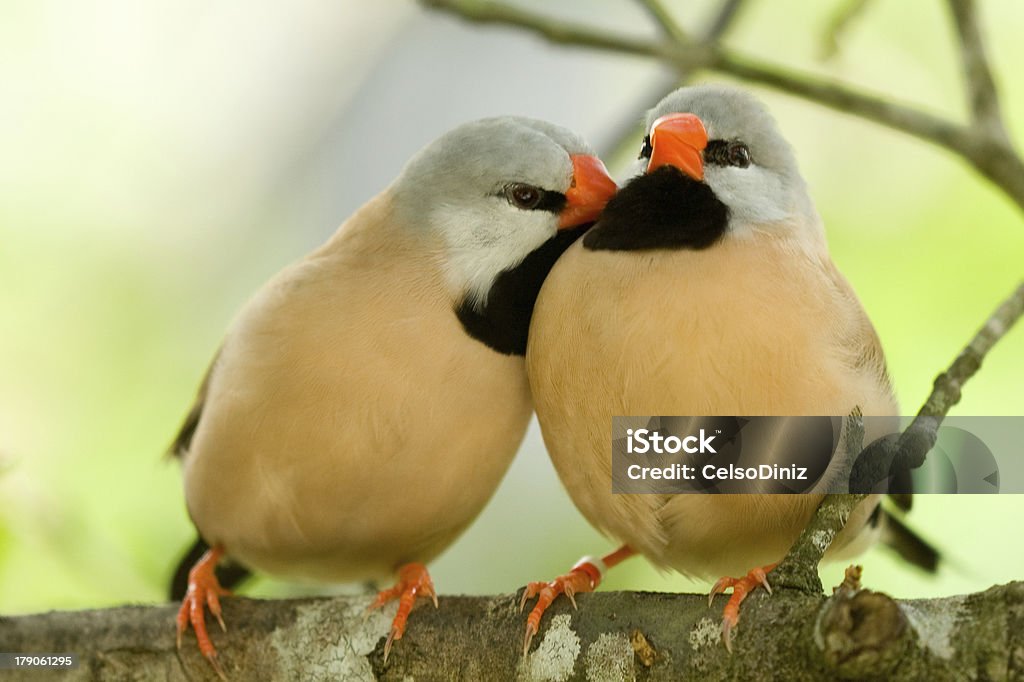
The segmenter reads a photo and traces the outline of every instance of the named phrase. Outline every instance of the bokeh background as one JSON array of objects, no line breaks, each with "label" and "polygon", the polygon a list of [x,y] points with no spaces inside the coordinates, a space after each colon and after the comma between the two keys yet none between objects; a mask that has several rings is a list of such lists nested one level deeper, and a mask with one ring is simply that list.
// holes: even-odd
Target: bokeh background
[{"label": "bokeh background", "polygon": [[[250,3],[242,0],[6,0],[0,10],[0,613],[161,601],[174,563],[192,538],[176,464],[161,458],[232,315],[268,276],[322,242],[347,215],[387,184],[416,150],[445,130],[475,117],[512,113],[549,119],[579,130],[603,150],[660,95],[669,73],[649,60],[554,47],[511,29],[477,27],[425,11],[411,1]],[[913,139],[807,103],[761,91],[794,146],[824,219],[835,259],[860,294],[880,333],[905,411],[916,411],[937,372],[947,365],[996,304],[1015,287],[1024,269],[1023,218],[1006,199],[949,154]],[[961,75],[943,2],[873,2],[843,33],[839,55],[821,60],[822,36],[841,1],[750,0],[727,40],[733,45],[783,63],[820,70],[949,116],[964,116]],[[606,552],[613,544],[590,528],[566,498],[533,427],[503,486],[477,523],[431,569],[442,593],[503,592],[565,571],[580,555]],[[947,566],[934,579],[900,565],[883,549],[863,556],[868,584],[900,596],[936,596],[971,591],[1024,576],[1024,544],[1017,539],[1024,497],[928,497],[918,499],[911,523],[949,555]],[[1017,69],[1024,61],[1024,4],[1013,0],[986,0],[982,15],[1013,136],[1024,141],[1024,92]],[[1016,329],[998,346],[967,390],[956,414],[1007,415],[1024,413],[1024,331]],[[656,35],[646,16],[630,0],[521,1],[524,5],[635,34]],[[674,575],[661,575],[637,558],[610,574],[606,589],[705,590]],[[706,22],[711,2],[669,2],[689,27]],[[260,579],[247,592],[270,596],[314,589]],[[841,567],[829,567],[824,580],[836,584]]]}]

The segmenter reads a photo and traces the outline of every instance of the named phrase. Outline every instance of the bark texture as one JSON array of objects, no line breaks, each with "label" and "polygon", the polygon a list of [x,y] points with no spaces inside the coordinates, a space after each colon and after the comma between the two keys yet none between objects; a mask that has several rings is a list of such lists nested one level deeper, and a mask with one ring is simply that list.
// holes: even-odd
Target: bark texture
[{"label": "bark texture", "polygon": [[[579,611],[560,598],[549,611],[527,657],[521,656],[524,616],[518,613],[516,596],[442,597],[439,611],[422,602],[414,611],[406,636],[396,644],[385,666],[382,654],[393,608],[363,618],[368,598],[353,597],[270,601],[230,598],[223,603],[229,631],[211,630],[225,670],[231,680],[534,680],[606,682],[617,680],[831,680],[836,679],[939,680],[1024,680],[1024,582],[1014,582],[975,594],[938,599],[897,601],[871,590],[841,589],[831,597],[787,589],[752,594],[744,605],[731,656],[718,638],[723,596],[710,609],[704,595],[616,592],[577,596]],[[0,619],[0,649],[10,652],[77,653],[81,663],[74,670],[0,672],[0,678],[36,680],[217,680],[216,675],[187,636],[179,654],[175,647],[174,606],[126,606],[96,611],[60,612]]]}]

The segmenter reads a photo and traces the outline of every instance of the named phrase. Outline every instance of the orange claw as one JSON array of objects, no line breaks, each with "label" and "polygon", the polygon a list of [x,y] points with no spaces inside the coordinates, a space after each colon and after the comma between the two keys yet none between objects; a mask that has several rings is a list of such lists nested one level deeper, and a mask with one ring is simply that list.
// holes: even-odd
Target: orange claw
[{"label": "orange claw", "polygon": [[580,559],[570,572],[549,582],[538,581],[529,583],[525,588],[520,603],[520,613],[524,610],[527,601],[536,596],[538,600],[528,616],[524,640],[523,655],[527,654],[533,638],[539,631],[539,625],[544,613],[558,595],[565,594],[576,609],[576,603],[574,597],[577,593],[591,592],[598,587],[605,571],[623,560],[635,554],[634,550],[626,545],[600,559],[588,556]]},{"label": "orange claw", "polygon": [[722,577],[714,585],[709,594],[709,608],[715,595],[723,593],[729,587],[734,588],[723,612],[722,631],[722,638],[727,649],[731,654],[731,634],[734,627],[738,624],[740,606],[748,594],[759,586],[763,586],[769,594],[773,593],[766,574],[778,566],[777,562],[761,567],[754,568],[743,578]]},{"label": "orange claw", "polygon": [[525,589],[520,604],[520,613],[524,610],[526,602],[538,595],[538,601],[528,616],[523,651],[523,655],[526,655],[533,637],[538,632],[541,619],[548,607],[557,596],[564,593],[576,609],[574,594],[593,591],[601,581],[601,574],[593,564],[581,561],[567,574],[560,576],[549,582],[538,581],[529,583]]},{"label": "orange claw", "polygon": [[398,597],[399,601],[398,610],[392,622],[391,630],[385,644],[383,659],[386,664],[391,649],[394,642],[401,639],[405,631],[408,618],[418,596],[426,596],[431,597],[435,608],[439,605],[432,580],[425,566],[419,563],[410,563],[402,566],[399,570],[399,579],[394,587],[379,592],[377,596],[367,609],[367,612],[380,607]]},{"label": "orange claw", "polygon": [[226,632],[219,597],[230,595],[230,591],[221,586],[215,574],[215,569],[224,552],[222,545],[216,545],[205,553],[189,572],[188,588],[176,618],[177,628],[177,648],[181,649],[183,632],[190,624],[195,633],[199,650],[208,661],[222,680],[227,678],[217,658],[217,652],[208,635],[205,620],[205,608],[208,608],[217,620],[222,630]]}]

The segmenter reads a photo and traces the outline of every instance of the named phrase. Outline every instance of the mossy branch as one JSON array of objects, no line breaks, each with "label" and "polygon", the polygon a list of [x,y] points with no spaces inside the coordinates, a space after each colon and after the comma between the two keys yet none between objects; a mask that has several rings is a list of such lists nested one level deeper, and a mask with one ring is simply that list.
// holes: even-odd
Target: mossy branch
[{"label": "mossy branch", "polygon": [[[981,670],[991,679],[1021,679],[1024,674],[1024,583],[1014,583],[967,596],[933,600],[896,600],[846,583],[833,597],[787,590],[770,596],[760,590],[747,599],[730,655],[719,640],[722,596],[709,608],[704,595],[617,592],[578,595],[578,612],[565,600],[556,601],[545,618],[535,646],[526,658],[520,653],[523,622],[516,596],[441,597],[439,610],[423,602],[414,610],[408,631],[393,649],[385,666],[382,653],[393,609],[363,619],[368,597],[267,601],[231,598],[223,602],[228,631],[211,630],[222,664],[230,680],[462,680],[476,682],[515,680],[807,680],[836,679],[939,680],[974,679]],[[77,669],[25,674],[25,679],[82,680],[217,680],[217,676],[189,638],[180,652],[175,648],[174,606],[166,605],[0,618],[0,641],[5,651],[28,653],[76,653],[81,660]]]}]

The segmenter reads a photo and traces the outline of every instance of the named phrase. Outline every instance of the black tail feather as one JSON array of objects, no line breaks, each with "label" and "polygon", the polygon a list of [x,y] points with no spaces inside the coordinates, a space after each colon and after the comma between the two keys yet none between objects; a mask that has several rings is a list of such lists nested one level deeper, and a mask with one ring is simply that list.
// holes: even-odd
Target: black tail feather
[{"label": "black tail feather", "polygon": [[[210,547],[202,538],[198,538],[180,560],[170,583],[169,595],[171,601],[181,601],[187,592],[189,572],[194,565]],[[232,589],[251,575],[251,571],[236,563],[230,562],[219,565],[216,569],[216,575],[222,586],[228,589]]]},{"label": "black tail feather", "polygon": [[883,542],[894,550],[906,561],[931,573],[936,572],[940,558],[940,552],[892,514],[884,511],[885,517],[885,527],[882,538]]}]

